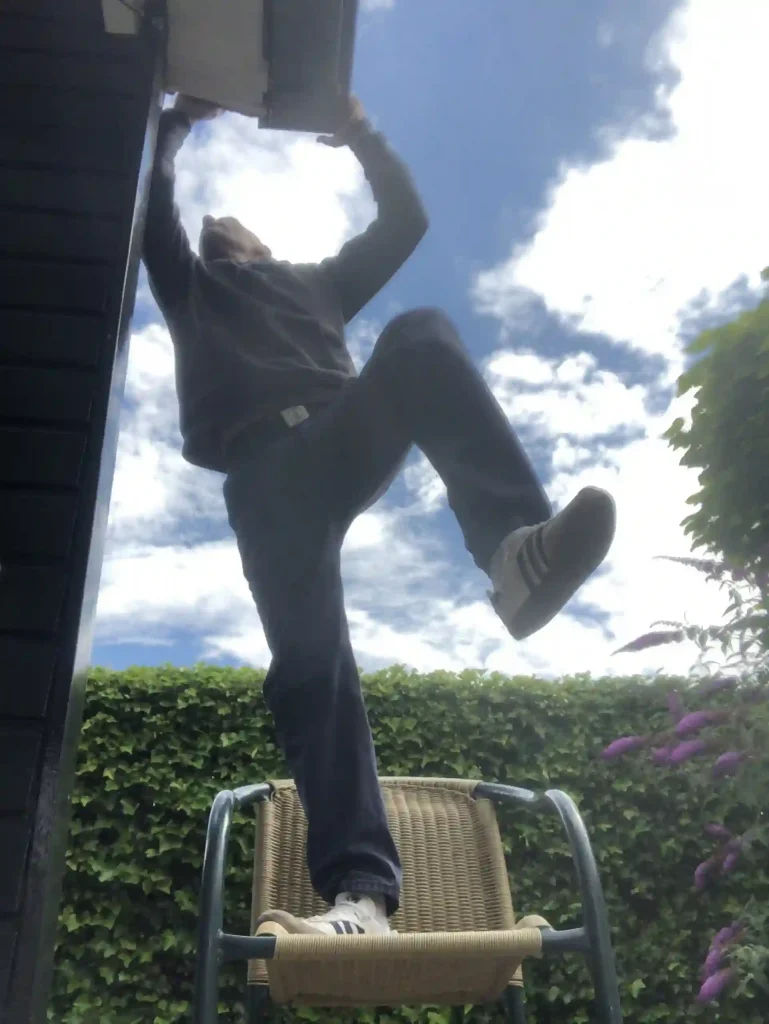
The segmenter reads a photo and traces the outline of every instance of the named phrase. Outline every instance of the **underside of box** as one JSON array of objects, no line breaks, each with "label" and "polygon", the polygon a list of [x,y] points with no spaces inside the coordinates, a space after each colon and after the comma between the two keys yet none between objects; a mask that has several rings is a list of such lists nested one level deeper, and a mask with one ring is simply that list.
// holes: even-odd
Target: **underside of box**
[{"label": "underside of box", "polygon": [[105,28],[108,33],[127,34],[139,32],[143,17],[165,21],[167,42],[165,90],[170,93],[181,92],[215,102],[227,110],[258,118],[262,127],[300,131],[333,132],[343,116],[349,94],[358,0],[227,0],[102,0]]}]

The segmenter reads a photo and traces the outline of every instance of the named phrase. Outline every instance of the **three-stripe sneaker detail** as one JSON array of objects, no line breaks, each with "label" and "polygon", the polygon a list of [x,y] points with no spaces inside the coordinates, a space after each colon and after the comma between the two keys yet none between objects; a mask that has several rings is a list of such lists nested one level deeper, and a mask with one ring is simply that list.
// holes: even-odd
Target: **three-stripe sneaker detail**
[{"label": "three-stripe sneaker detail", "polygon": [[525,639],[549,623],[602,563],[611,546],[616,526],[615,502],[607,492],[595,487],[586,487],[559,513],[547,522],[517,529],[504,540],[492,559],[490,570],[493,589],[489,594],[492,605],[512,636],[519,640]]},{"label": "three-stripe sneaker detail", "polygon": [[332,927],[337,934],[365,934],[365,929],[361,924],[347,920],[341,921],[331,921],[330,923]]},{"label": "three-stripe sneaker detail", "polygon": [[257,935],[271,933],[346,935],[389,934],[391,931],[383,902],[370,896],[340,892],[336,899],[334,907],[323,914],[307,918],[298,918],[287,912],[279,910],[268,911],[258,919]]},{"label": "three-stripe sneaker detail", "polygon": [[547,574],[549,566],[548,558],[544,543],[544,533],[547,527],[543,526],[526,528],[529,532],[523,535],[515,557],[518,569],[529,593],[533,592],[542,582]]}]

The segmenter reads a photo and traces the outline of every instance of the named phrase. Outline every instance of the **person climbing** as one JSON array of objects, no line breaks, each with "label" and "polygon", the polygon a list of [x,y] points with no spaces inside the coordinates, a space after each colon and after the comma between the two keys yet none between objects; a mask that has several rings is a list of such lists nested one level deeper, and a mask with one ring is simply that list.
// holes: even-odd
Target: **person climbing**
[{"label": "person climbing", "polygon": [[212,104],[182,95],[161,114],[146,214],[143,255],[151,288],[173,338],[183,457],[194,465],[222,473],[227,514],[271,654],[263,693],[308,822],[307,867],[315,890],[331,909],[304,921],[277,909],[262,916],[262,929],[333,934],[386,933],[400,900],[402,871],[379,784],[376,757],[344,607],[339,553],[350,524],[384,494],[415,445],[438,472],[474,563],[490,580],[492,606],[514,639],[524,640],[548,624],[606,557],[615,531],[615,505],[608,492],[587,486],[555,516],[524,449],[448,317],[439,309],[421,308],[398,315],[386,325],[359,376],[345,343],[345,327],[397,272],[425,236],[429,221],[408,170],[352,97],[345,122],[334,135],[317,140],[333,147],[348,146],[361,164],[377,205],[377,216],[364,232],[344,244],[338,254],[313,265],[275,260],[268,246],[234,217],[204,216],[197,255],[193,254],[174,200],[174,157],[195,124],[220,113]]}]

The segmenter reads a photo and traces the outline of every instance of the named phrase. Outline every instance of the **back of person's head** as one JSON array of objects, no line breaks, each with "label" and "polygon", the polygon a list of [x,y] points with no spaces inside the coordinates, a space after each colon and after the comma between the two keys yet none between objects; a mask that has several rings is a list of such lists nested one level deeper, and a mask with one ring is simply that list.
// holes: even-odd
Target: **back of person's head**
[{"label": "back of person's head", "polygon": [[220,259],[232,260],[238,262],[248,262],[270,258],[272,252],[257,236],[242,225],[236,218],[225,216],[218,219],[206,214],[203,219],[199,245],[201,259],[205,262]]}]

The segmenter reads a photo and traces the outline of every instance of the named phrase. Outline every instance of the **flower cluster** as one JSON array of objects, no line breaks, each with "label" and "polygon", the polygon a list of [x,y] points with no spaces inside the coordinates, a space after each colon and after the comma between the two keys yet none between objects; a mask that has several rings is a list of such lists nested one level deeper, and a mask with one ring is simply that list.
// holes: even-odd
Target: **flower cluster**
[{"label": "flower cluster", "polygon": [[736,970],[728,964],[729,947],[737,944],[744,937],[744,926],[738,921],[722,929],[713,938],[706,958],[702,966],[700,973],[702,984],[697,997],[697,1002],[702,1003],[713,1002],[736,978]]},{"label": "flower cluster", "polygon": [[704,890],[716,872],[722,875],[728,875],[733,871],[742,852],[747,849],[749,841],[748,834],[736,837],[724,826],[719,824],[710,824],[704,829],[707,834],[719,840],[719,845],[709,858],[698,865],[694,873],[694,888],[699,892]]},{"label": "flower cluster", "polygon": [[[604,749],[601,755],[604,760],[614,760],[647,746],[651,746],[651,760],[658,765],[679,765],[695,757],[706,754],[713,750],[713,744],[698,734],[707,727],[724,723],[728,718],[728,713],[721,710],[700,710],[687,713],[678,691],[672,691],[668,696],[668,705],[673,723],[670,729],[655,736],[626,736],[615,740]],[[739,751],[729,750],[719,754],[712,767],[714,778],[734,773],[747,756]],[[709,680],[706,687],[701,688],[700,694],[714,692],[735,686],[737,681],[732,676]]]},{"label": "flower cluster", "polygon": [[[664,644],[694,641],[701,650],[700,663],[705,663],[706,649],[717,643],[726,661],[725,667],[738,665],[738,675],[709,675],[686,692],[695,694],[700,705],[713,695],[735,691],[732,711],[705,707],[688,711],[679,691],[668,693],[669,727],[655,734],[623,736],[609,744],[600,754],[607,763],[644,749],[654,766],[675,767],[700,758],[706,763],[711,787],[750,768],[749,786],[767,787],[765,738],[755,726],[756,707],[769,696],[769,548],[759,569],[747,569],[722,561],[676,558],[670,559],[693,567],[730,588],[732,621],[723,626],[702,628],[667,622],[658,624],[670,627],[645,634],[615,653],[639,651]],[[701,986],[696,998],[698,1003],[710,1003],[719,997],[742,973],[744,954],[766,956],[768,916],[756,914],[749,904],[740,915],[743,919],[721,929],[714,937],[700,971]],[[695,892],[701,893],[714,881],[735,871],[753,841],[769,845],[769,832],[763,811],[767,801],[756,793],[757,818],[752,828],[736,836],[724,823],[708,823],[703,831],[717,843],[711,854],[696,867],[693,880]],[[736,583],[750,585],[753,594],[749,601]],[[764,978],[767,969],[762,965],[758,973]],[[742,944],[749,933],[751,946]],[[741,679],[750,684],[742,689]]]}]

